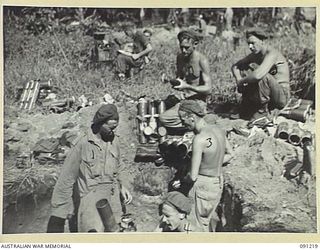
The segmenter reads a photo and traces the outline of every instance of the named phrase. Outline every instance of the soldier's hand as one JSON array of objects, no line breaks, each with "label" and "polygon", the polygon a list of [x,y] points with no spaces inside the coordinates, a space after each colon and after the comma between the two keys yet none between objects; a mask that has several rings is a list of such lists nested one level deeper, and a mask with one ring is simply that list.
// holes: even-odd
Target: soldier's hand
[{"label": "soldier's hand", "polygon": [[180,83],[180,85],[176,86],[172,87],[177,90],[181,90],[186,89],[186,88],[188,85],[184,80],[177,78],[177,79]]},{"label": "soldier's hand", "polygon": [[123,198],[123,200],[125,204],[129,204],[132,200],[132,196],[130,192],[123,186],[122,186],[120,191],[121,195]]},{"label": "soldier's hand", "polygon": [[137,54],[132,54],[133,61],[134,60],[136,60],[140,58],[141,57]]}]

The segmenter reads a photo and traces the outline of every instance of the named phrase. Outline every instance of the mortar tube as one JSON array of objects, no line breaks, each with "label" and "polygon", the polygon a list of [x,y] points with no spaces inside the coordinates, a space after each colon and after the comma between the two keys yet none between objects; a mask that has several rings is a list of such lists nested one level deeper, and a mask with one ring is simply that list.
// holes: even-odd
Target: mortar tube
[{"label": "mortar tube", "polygon": [[105,229],[104,231],[107,232],[114,232],[118,231],[119,228],[118,227],[115,219],[110,205],[107,199],[101,199],[96,203],[96,207],[97,209],[103,224]]},{"label": "mortar tube", "polygon": [[282,122],[278,125],[277,130],[275,134],[275,137],[283,140],[287,140],[289,136],[289,126],[287,122]]},{"label": "mortar tube", "polygon": [[292,145],[297,146],[301,143],[301,139],[303,134],[303,132],[298,126],[294,126],[292,129],[292,131],[289,135],[288,140]]}]

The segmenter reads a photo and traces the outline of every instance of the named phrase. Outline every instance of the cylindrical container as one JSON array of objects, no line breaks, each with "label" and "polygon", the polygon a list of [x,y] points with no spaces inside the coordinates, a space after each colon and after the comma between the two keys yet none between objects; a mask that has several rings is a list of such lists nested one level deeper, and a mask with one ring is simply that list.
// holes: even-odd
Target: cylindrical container
[{"label": "cylindrical container", "polygon": [[162,143],[166,140],[167,136],[167,131],[165,127],[158,127],[159,143]]},{"label": "cylindrical container", "polygon": [[304,132],[301,138],[301,145],[303,146],[305,143],[310,142],[312,143],[312,133],[308,131],[304,131]]},{"label": "cylindrical container", "polygon": [[146,116],[144,115],[147,115],[148,103],[144,98],[140,98],[138,104],[138,115],[142,117],[142,118]]},{"label": "cylindrical container", "polygon": [[42,81],[38,80],[40,88],[41,89],[47,89],[52,87],[52,79],[47,80],[49,81]]},{"label": "cylindrical container", "polygon": [[287,140],[289,136],[289,126],[287,122],[282,122],[277,126],[277,130],[274,137],[279,138],[283,140]]},{"label": "cylindrical container", "polygon": [[285,111],[284,110],[283,115],[289,119],[292,119],[297,121],[304,122],[307,120],[308,116],[308,110],[302,109],[301,110],[300,107],[298,109],[288,110],[290,111]]},{"label": "cylindrical container", "polygon": [[155,109],[154,100],[149,100],[147,101],[148,111],[149,116],[150,115],[154,115],[155,113]]},{"label": "cylindrical container", "polygon": [[137,127],[138,133],[137,132],[138,136],[139,143],[144,144],[148,143],[147,142],[147,139],[144,133],[145,126],[143,125],[146,123],[142,122],[139,118],[136,118]]},{"label": "cylindrical container", "polygon": [[315,173],[315,150],[313,146],[311,141],[309,141],[303,144],[303,169],[311,175],[314,175]]},{"label": "cylindrical container", "polygon": [[165,102],[163,100],[159,100],[157,110],[158,115],[159,114],[163,114],[161,113],[165,112],[166,108],[165,106]]},{"label": "cylindrical container", "polygon": [[144,135],[149,136],[154,133],[154,130],[149,126],[148,126],[144,128],[144,132],[143,130]]},{"label": "cylindrical container", "polygon": [[118,231],[119,228],[118,227],[115,219],[110,205],[107,199],[101,199],[96,203],[96,207],[103,223],[105,230],[105,232],[114,232]]},{"label": "cylindrical container", "polygon": [[300,144],[301,142],[302,137],[303,133],[303,132],[298,126],[294,126],[292,129],[291,133],[289,135],[288,140],[292,145],[296,146]]}]

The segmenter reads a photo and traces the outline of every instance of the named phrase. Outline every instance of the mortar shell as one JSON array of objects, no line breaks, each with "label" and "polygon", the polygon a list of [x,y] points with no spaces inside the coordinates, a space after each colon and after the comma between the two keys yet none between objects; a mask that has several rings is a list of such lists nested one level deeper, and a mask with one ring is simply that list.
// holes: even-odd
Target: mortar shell
[{"label": "mortar shell", "polygon": [[300,109],[300,106],[298,109],[294,109],[294,110],[287,111],[284,113],[285,117],[298,121],[305,122],[308,116],[308,110],[302,109]]}]

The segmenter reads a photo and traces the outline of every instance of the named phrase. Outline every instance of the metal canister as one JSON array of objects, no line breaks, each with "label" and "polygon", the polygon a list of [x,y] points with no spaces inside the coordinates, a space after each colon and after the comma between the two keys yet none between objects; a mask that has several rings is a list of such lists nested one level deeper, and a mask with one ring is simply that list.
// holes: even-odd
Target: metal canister
[{"label": "metal canister", "polygon": [[48,89],[52,87],[52,79],[47,80],[49,81],[42,81],[38,80],[40,88],[41,89]]},{"label": "metal canister", "polygon": [[302,147],[305,143],[310,142],[312,143],[312,133],[308,131],[304,131],[304,132],[301,138],[301,141]]},{"label": "metal canister", "polygon": [[295,121],[305,122],[307,120],[309,113],[308,115],[308,110],[302,109],[300,107],[297,109],[290,110],[288,111],[284,111],[283,114],[286,117],[290,119],[297,120]]},{"label": "metal canister", "polygon": [[288,140],[291,144],[295,146],[300,145],[302,136],[303,135],[303,131],[297,126],[294,126],[292,129],[291,133],[289,135]]},{"label": "metal canister", "polygon": [[283,140],[287,140],[289,136],[289,126],[287,122],[282,122],[277,126],[277,130],[274,137],[279,138]]},{"label": "metal canister", "polygon": [[167,136],[167,131],[165,127],[158,127],[159,143],[162,143],[166,140]]},{"label": "metal canister", "polygon": [[144,115],[147,115],[148,103],[146,99],[144,98],[140,98],[138,104],[138,115],[142,117],[142,118],[146,116]]},{"label": "metal canister", "polygon": [[139,143],[144,144],[148,143],[147,142],[147,139],[144,134],[144,130],[146,126],[145,126],[146,124],[144,120],[146,119],[147,111],[148,107],[148,103],[146,99],[142,98],[139,99],[137,110],[138,109],[137,123],[137,127],[139,131],[138,133],[138,137]]},{"label": "metal canister", "polygon": [[159,114],[163,114],[161,113],[165,112],[166,108],[165,103],[163,100],[159,100],[158,102],[157,113]]}]

